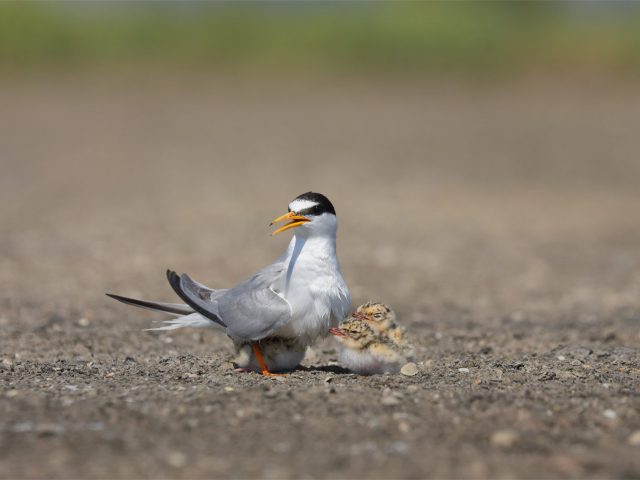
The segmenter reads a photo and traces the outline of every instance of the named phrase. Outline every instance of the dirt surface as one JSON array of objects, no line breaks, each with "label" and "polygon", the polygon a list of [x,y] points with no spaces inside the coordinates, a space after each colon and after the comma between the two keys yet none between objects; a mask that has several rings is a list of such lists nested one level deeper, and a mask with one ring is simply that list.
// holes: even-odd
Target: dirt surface
[{"label": "dirt surface", "polygon": [[[230,78],[171,79],[167,77],[6,79],[0,91],[0,234],[0,478],[187,478],[220,477],[314,478],[521,477],[640,478],[640,153],[640,91],[631,86],[577,82],[485,86],[345,80],[240,81]],[[394,306],[418,348],[418,375],[359,377],[340,369],[332,340],[317,343],[298,372],[275,379],[233,372],[231,342],[214,332],[190,330],[161,334],[142,331],[164,317],[121,305],[102,295],[107,291],[171,302],[174,298],[163,276],[169,266],[212,286],[231,286],[275,258],[288,242],[286,236],[270,238],[267,225],[298,194],[312,189],[329,195],[339,212],[339,257],[355,303],[378,299]]]}]

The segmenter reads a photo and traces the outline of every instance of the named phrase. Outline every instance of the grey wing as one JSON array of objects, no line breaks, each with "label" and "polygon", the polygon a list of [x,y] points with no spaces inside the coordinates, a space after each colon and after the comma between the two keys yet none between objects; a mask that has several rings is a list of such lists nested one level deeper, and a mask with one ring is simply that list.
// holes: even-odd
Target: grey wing
[{"label": "grey wing", "polygon": [[204,301],[211,301],[225,291],[212,289],[192,279],[185,274],[185,276],[187,279],[186,286],[188,286],[190,292],[191,292]]},{"label": "grey wing", "polygon": [[199,283],[194,281],[187,274],[178,275],[175,271],[167,270],[167,278],[171,286],[181,299],[198,313],[226,328],[227,326],[218,314],[217,307],[216,298],[224,294],[227,290],[212,290]]},{"label": "grey wing", "polygon": [[173,289],[180,297],[186,303],[198,313],[225,327],[228,335],[234,339],[247,340],[259,340],[266,337],[291,320],[291,309],[289,303],[274,290],[273,286],[284,272],[284,268],[281,264],[277,263],[267,267],[250,279],[231,289],[225,290],[212,290],[194,281],[186,274],[179,275],[171,270],[167,270],[167,277]]},{"label": "grey wing", "polygon": [[273,286],[284,271],[284,266],[275,264],[264,269],[247,281],[229,290],[217,298],[218,315],[227,326],[227,334],[233,338],[248,340],[259,340],[268,336],[291,320],[291,309],[289,303],[274,290]]}]

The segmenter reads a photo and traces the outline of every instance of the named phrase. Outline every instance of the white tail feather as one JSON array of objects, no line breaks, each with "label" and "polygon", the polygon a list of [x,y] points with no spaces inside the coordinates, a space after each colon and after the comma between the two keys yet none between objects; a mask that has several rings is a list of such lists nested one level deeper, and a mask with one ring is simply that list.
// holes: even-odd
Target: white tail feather
[{"label": "white tail feather", "polygon": [[155,328],[145,329],[145,331],[163,331],[173,330],[186,327],[199,328],[211,328],[224,329],[221,325],[208,319],[197,313],[187,315],[171,320],[166,320],[162,322],[164,326]]}]

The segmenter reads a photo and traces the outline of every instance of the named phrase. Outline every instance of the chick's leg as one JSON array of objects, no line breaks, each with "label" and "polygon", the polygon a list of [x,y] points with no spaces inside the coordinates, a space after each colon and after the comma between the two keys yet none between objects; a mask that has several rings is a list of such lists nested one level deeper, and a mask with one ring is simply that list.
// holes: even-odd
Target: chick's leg
[{"label": "chick's leg", "polygon": [[271,373],[268,369],[264,361],[260,347],[257,342],[252,342],[252,348],[261,369],[263,375],[272,376],[285,375],[283,374],[279,374]]}]

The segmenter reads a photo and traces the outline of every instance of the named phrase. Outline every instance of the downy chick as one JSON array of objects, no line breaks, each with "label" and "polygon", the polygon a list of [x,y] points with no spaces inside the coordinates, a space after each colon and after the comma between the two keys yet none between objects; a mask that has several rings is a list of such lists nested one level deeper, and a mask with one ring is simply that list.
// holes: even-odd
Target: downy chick
[{"label": "downy chick", "polygon": [[342,344],[340,355],[341,361],[346,367],[355,372],[366,375],[380,373],[397,373],[403,364],[413,359],[414,353],[412,346],[407,342],[404,329],[396,324],[396,315],[389,307],[381,303],[369,303],[359,306],[355,313],[343,321],[338,328],[329,330]]}]

